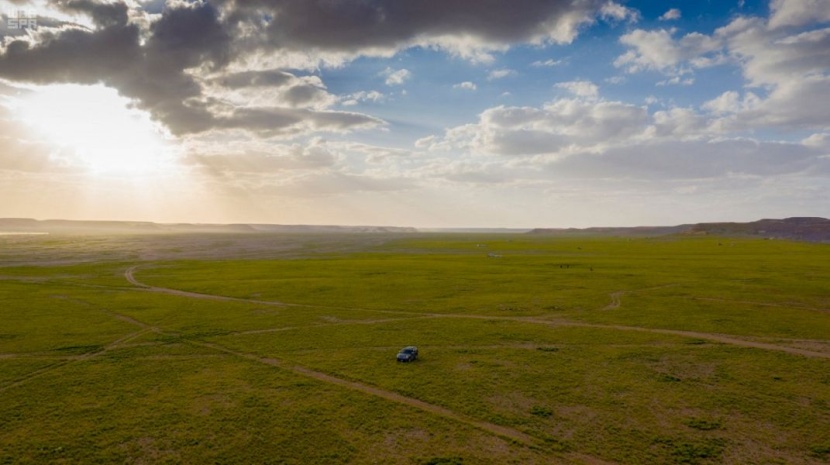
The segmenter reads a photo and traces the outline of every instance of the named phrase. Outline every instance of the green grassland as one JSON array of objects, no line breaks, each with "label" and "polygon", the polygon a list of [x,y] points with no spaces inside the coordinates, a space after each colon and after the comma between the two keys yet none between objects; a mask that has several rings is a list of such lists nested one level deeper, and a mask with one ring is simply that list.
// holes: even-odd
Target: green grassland
[{"label": "green grassland", "polygon": [[[830,246],[752,239],[697,237],[635,239],[423,234],[403,236],[292,237],[284,247],[277,238],[198,237],[198,253],[189,253],[186,237],[64,238],[60,237],[0,238],[0,463],[304,463],[413,464],[678,463],[817,464],[830,462]],[[422,356],[413,364],[397,364],[393,358],[400,346],[418,344]],[[128,269],[143,288],[126,280]],[[211,256],[211,245],[226,251]]]}]

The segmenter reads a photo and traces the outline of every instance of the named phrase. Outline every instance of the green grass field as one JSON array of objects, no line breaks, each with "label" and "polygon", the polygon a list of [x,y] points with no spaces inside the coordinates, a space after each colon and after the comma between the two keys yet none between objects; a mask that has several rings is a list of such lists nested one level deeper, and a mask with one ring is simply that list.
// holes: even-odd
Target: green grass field
[{"label": "green grass field", "polygon": [[[278,236],[197,238],[199,253],[182,253],[183,238],[0,237],[0,464],[35,463],[441,464],[672,463],[820,464],[830,462],[830,246],[750,239],[696,237],[647,239],[557,238],[516,235],[423,235],[290,238],[291,245],[280,248]],[[398,348],[418,344],[422,357],[412,365],[394,362]],[[224,252],[211,255],[208,248],[221,242]],[[140,285],[127,281],[128,270]]]}]

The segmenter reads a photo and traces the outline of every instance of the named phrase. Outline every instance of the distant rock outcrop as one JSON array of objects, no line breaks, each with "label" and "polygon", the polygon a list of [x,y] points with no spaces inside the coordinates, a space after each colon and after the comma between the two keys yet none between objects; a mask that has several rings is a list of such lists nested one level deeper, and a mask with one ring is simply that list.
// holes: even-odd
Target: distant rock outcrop
[{"label": "distant rock outcrop", "polygon": [[529,234],[543,234],[565,236],[598,236],[643,237],[662,236],[676,234],[701,235],[746,236],[785,239],[816,242],[830,242],[830,220],[817,217],[794,217],[783,219],[766,219],[745,223],[703,223],[661,227],[611,227],[605,228],[599,227],[579,229],[573,228],[541,228],[532,230]]},{"label": "distant rock outcrop", "polygon": [[127,234],[164,233],[247,233],[251,234],[258,233],[413,233],[418,231],[414,228],[408,227],[373,226],[338,226],[251,224],[197,224],[185,223],[167,224],[148,222],[110,221],[39,220],[18,218],[0,219],[0,232],[11,233],[79,233]]},{"label": "distant rock outcrop", "polygon": [[789,239],[816,242],[830,242],[830,219],[815,217],[794,217],[783,219],[763,219],[758,221],[746,223],[701,223],[692,226],[687,233],[694,234],[701,234],[735,236],[755,236],[773,238]]}]

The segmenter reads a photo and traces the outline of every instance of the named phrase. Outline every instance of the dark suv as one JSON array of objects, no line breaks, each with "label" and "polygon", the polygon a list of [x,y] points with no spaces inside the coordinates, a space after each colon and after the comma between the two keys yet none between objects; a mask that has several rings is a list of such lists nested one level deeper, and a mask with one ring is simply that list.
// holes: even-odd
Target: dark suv
[{"label": "dark suv", "polygon": [[397,356],[397,362],[411,362],[416,360],[418,355],[418,351],[417,347],[413,346],[407,346],[400,350]]}]

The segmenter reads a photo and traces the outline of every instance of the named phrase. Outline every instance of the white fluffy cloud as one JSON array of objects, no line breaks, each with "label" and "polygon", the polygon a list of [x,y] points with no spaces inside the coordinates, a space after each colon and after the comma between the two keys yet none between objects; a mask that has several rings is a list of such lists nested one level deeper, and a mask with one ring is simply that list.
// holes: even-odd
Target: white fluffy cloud
[{"label": "white fluffy cloud", "polygon": [[548,60],[544,60],[534,61],[531,65],[531,66],[536,67],[554,67],[563,64],[563,60],[562,60],[546,59]]},{"label": "white fluffy cloud", "polygon": [[775,29],[790,26],[800,26],[808,24],[824,22],[830,22],[830,0],[772,0],[770,5],[771,15],[769,22],[769,27]]},{"label": "white fluffy cloud", "polygon": [[628,20],[631,22],[639,21],[640,15],[638,11],[624,6],[618,3],[611,1],[609,1],[600,8],[600,16],[604,19],[608,20],[621,21]]},{"label": "white fluffy cloud", "polygon": [[631,49],[616,59],[614,63],[617,67],[625,68],[630,74],[646,70],[655,70],[670,74],[677,74],[682,72],[682,65],[693,67],[706,67],[718,62],[717,52],[721,50],[722,44],[718,38],[694,32],[675,39],[673,30],[660,29],[652,31],[637,29],[621,37],[620,42]]},{"label": "white fluffy cloud", "polygon": [[343,96],[340,100],[342,105],[347,106],[353,106],[363,102],[367,102],[378,103],[384,101],[387,97],[382,93],[374,90],[372,91],[360,91]]},{"label": "white fluffy cloud", "polygon": [[518,156],[539,155],[554,155],[578,148],[595,149],[623,140],[643,131],[648,120],[645,108],[618,102],[594,101],[593,97],[589,99],[559,99],[540,108],[532,107],[514,107],[500,106],[486,110],[480,116],[478,122],[449,129],[443,136],[423,139],[418,143],[420,147],[432,150],[463,150],[472,153]]},{"label": "white fluffy cloud", "polygon": [[557,83],[556,87],[568,90],[570,92],[576,96],[591,99],[596,99],[599,95],[599,88],[593,83],[589,81],[572,81],[568,82]]},{"label": "white fluffy cloud", "polygon": [[662,21],[668,21],[680,19],[682,15],[680,10],[676,8],[672,8],[667,11],[662,15],[658,19]]},{"label": "white fluffy cloud", "polygon": [[393,70],[392,68],[387,68],[383,71],[382,75],[386,77],[385,84],[388,86],[395,86],[404,84],[412,75],[410,71],[406,69]]},{"label": "white fluffy cloud", "polygon": [[488,80],[496,80],[514,76],[517,75],[517,71],[510,69],[506,69],[502,68],[504,69],[500,69],[492,70],[488,75]]},{"label": "white fluffy cloud", "polygon": [[460,89],[464,90],[473,91],[477,90],[477,85],[474,83],[470,81],[466,81],[453,85],[454,90],[455,89]]}]

